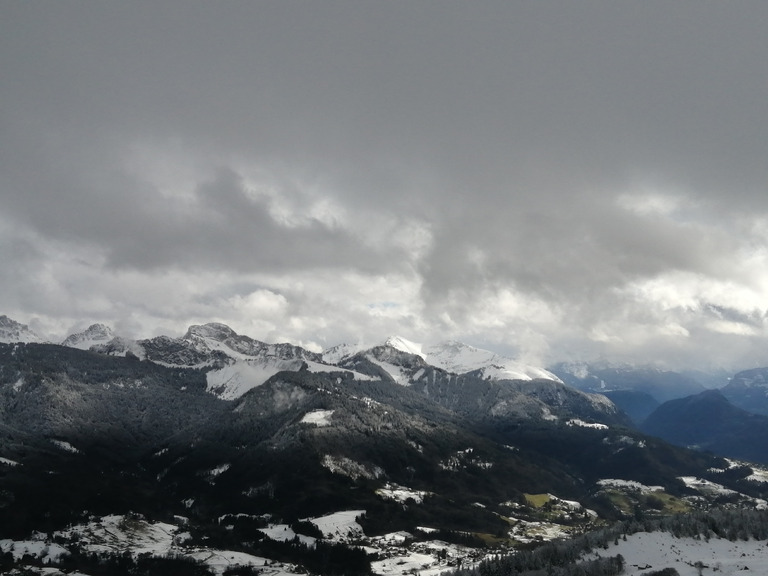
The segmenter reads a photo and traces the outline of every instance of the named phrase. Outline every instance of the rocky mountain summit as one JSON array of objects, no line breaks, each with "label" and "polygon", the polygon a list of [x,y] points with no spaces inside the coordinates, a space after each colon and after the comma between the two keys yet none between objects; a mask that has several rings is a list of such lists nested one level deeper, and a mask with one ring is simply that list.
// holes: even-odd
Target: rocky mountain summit
[{"label": "rocky mountain summit", "polygon": [[43,338],[37,334],[26,325],[15,321],[5,315],[0,315],[0,342],[4,343],[31,342],[39,343],[44,342]]},{"label": "rocky mountain summit", "polygon": [[74,348],[78,348],[84,350],[88,350],[93,346],[111,341],[115,336],[111,328],[101,323],[91,324],[85,331],[69,335],[65,340],[61,342],[61,345]]}]

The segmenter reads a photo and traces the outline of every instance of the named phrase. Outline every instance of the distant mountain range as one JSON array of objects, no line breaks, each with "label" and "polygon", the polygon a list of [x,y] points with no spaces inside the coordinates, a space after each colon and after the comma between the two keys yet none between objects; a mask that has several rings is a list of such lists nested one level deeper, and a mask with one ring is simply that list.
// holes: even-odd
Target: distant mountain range
[{"label": "distant mountain range", "polygon": [[631,390],[648,394],[660,403],[672,399],[699,393],[705,389],[701,382],[688,374],[644,366],[614,365],[607,363],[570,362],[557,364],[550,368],[562,381],[581,390],[599,393],[613,392],[619,390]]},{"label": "distant mountain range", "polygon": [[722,392],[717,390],[709,390],[699,394],[667,402],[658,407],[642,424],[641,429],[645,432],[679,445],[708,451],[732,458],[768,464],[768,417],[746,411],[732,404]]},{"label": "distant mountain range", "polygon": [[[545,379],[560,382],[559,378],[546,369],[526,365],[511,359],[455,341],[425,347],[401,337],[391,337],[379,345],[367,348],[362,345],[339,345],[319,354],[288,344],[268,344],[237,333],[224,324],[211,323],[200,326],[191,326],[182,338],[162,336],[141,340],[130,340],[117,335],[105,324],[93,324],[84,331],[69,335],[60,345],[117,356],[132,355],[165,365],[204,368],[208,370],[211,391],[227,398],[236,398],[280,371],[304,369],[317,372],[329,371],[355,356],[362,356],[375,363],[396,381],[407,384],[401,369],[397,366],[375,358],[382,348],[421,358],[425,365],[456,374],[474,373],[477,377],[488,380],[522,380]],[[0,342],[30,342],[41,343],[46,341],[24,325],[4,316],[0,316]]]}]

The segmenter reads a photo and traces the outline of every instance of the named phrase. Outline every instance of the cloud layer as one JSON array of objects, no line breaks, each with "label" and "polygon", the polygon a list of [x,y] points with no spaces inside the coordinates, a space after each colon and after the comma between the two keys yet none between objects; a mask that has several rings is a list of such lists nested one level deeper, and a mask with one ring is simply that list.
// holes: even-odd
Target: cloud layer
[{"label": "cloud layer", "polygon": [[291,341],[318,349],[344,341],[377,341],[394,332],[422,342],[456,338],[536,362],[602,357],[677,367],[741,367],[768,364],[766,311],[768,307],[768,109],[768,40],[763,29],[768,7],[756,2],[733,7],[713,2],[641,3],[573,2],[273,2],[217,4],[167,1],[159,3],[14,3],[0,7],[0,239],[2,312],[55,337],[97,320],[133,336],[183,332],[188,324],[218,320],[258,339]]}]

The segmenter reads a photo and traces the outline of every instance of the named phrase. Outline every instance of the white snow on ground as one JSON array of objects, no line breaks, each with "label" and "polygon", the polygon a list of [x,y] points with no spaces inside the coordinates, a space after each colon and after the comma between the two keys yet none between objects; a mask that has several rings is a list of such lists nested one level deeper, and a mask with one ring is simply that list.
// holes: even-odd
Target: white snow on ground
[{"label": "white snow on ground", "polygon": [[[406,532],[397,532],[372,539],[376,548],[366,548],[366,551],[379,553],[379,559],[371,563],[373,573],[384,576],[403,576],[416,573],[422,576],[436,576],[454,571],[457,566],[471,567],[475,565],[487,555],[482,551],[473,551],[465,547],[438,540],[411,543],[407,549],[401,546],[405,538],[411,539],[412,535]],[[427,531],[431,529],[419,528],[423,531]]]},{"label": "white snow on ground", "polygon": [[401,367],[394,364],[376,359],[373,355],[369,354],[365,356],[367,360],[383,369],[386,372],[393,378],[395,382],[401,385],[406,386],[410,384],[410,378],[407,372]]},{"label": "white snow on ground", "polygon": [[337,542],[341,542],[359,539],[364,536],[362,528],[356,519],[365,514],[365,510],[352,510],[334,513],[319,518],[307,519],[312,523],[322,532],[325,538]]},{"label": "white snow on ground", "polygon": [[[182,543],[189,537],[187,533],[177,534],[178,526],[158,522],[149,522],[139,517],[113,515],[55,533],[56,536],[66,539],[75,538],[87,551],[94,552],[130,553],[134,557],[146,553],[157,555],[177,554],[197,559],[208,565],[217,574],[222,574],[226,568],[233,566],[253,566],[262,568],[261,574],[271,576],[289,576],[305,573],[294,566],[281,564],[275,561],[239,552],[204,548],[185,548]],[[58,545],[42,542],[32,542],[42,548],[48,545],[49,555],[58,549]],[[15,549],[20,549],[17,541]]]},{"label": "white snow on ground", "polygon": [[228,470],[232,465],[228,463],[224,463],[208,471],[207,475],[214,478],[220,475]]},{"label": "white snow on ground", "polygon": [[[399,546],[403,544],[408,540],[412,540],[414,535],[406,531],[398,531],[371,538],[372,543],[377,545],[383,548],[389,545],[394,545]],[[368,550],[376,551],[378,548],[371,548]]]},{"label": "white snow on ground", "polygon": [[22,376],[12,385],[14,392],[18,392],[24,386],[25,382]]},{"label": "white snow on ground", "polygon": [[319,427],[327,426],[331,426],[331,416],[335,410],[315,410],[305,414],[300,422],[302,423],[313,424]]},{"label": "white snow on ground", "polygon": [[[208,372],[206,376],[207,382],[207,391],[225,400],[235,400],[250,390],[261,385],[277,373],[284,370],[298,370],[301,366],[302,360],[283,360],[277,359],[255,360],[244,359],[226,367]],[[232,354],[228,347],[226,353]]]},{"label": "white snow on ground", "polygon": [[306,571],[298,571],[295,566],[282,564],[265,558],[235,551],[225,550],[201,549],[186,554],[186,555],[204,563],[208,566],[217,574],[222,574],[227,568],[237,566],[251,566],[260,568],[259,573],[264,576],[291,576],[299,574],[305,575]]},{"label": "white snow on ground", "polygon": [[70,554],[66,549],[54,543],[48,543],[44,541],[33,540],[15,541],[8,539],[0,540],[0,552],[4,553],[11,552],[16,560],[21,559],[26,553],[45,562],[49,561],[58,562],[64,556]]},{"label": "white snow on ground", "polygon": [[351,373],[354,379],[360,381],[360,380],[369,381],[374,380],[373,377],[356,371],[345,369],[341,369],[337,366],[320,363],[308,360],[306,362],[308,371],[315,373],[322,373],[337,372],[341,371]]},{"label": "white snow on ground", "polygon": [[679,477],[679,479],[683,481],[687,487],[692,488],[700,492],[704,493],[726,495],[738,494],[734,490],[728,489],[721,485],[701,478],[689,476]]},{"label": "white snow on ground", "polygon": [[597,484],[603,487],[608,487],[628,489],[640,491],[641,493],[660,492],[665,489],[661,486],[648,486],[635,481],[619,479],[602,479],[597,482]]},{"label": "white snow on ground", "polygon": [[555,523],[531,521],[517,520],[510,531],[508,531],[509,536],[520,542],[527,543],[538,541],[547,541],[559,538],[565,538],[569,536],[569,533],[565,527]]},{"label": "white snow on ground", "polygon": [[392,483],[386,483],[384,487],[376,490],[376,494],[384,498],[394,500],[398,502],[403,503],[410,498],[418,503],[422,502],[424,497],[429,494],[429,492],[423,491],[417,491]]},{"label": "white snow on ground", "polygon": [[749,464],[749,467],[752,468],[752,474],[748,475],[746,479],[755,482],[760,482],[768,484],[768,469],[764,468],[761,466],[756,466],[753,464]]},{"label": "white snow on ground", "polygon": [[278,541],[289,542],[298,537],[300,542],[310,547],[315,547],[316,538],[295,533],[289,525],[285,524],[276,524],[258,530],[269,538]]},{"label": "white snow on ground", "polygon": [[758,468],[753,466],[752,469],[752,474],[745,478],[750,481],[762,483],[768,483],[768,470],[762,468]]},{"label": "white snow on ground", "polygon": [[[729,489],[719,484],[695,477],[680,477],[681,480],[689,487],[694,489],[703,494],[714,495],[723,495],[727,496],[740,494],[738,492]],[[760,510],[768,510],[768,501],[758,498],[752,498],[741,494],[743,501],[751,502],[755,509]]]},{"label": "white snow on ground", "polygon": [[60,440],[55,439],[51,439],[50,442],[59,448],[66,451],[74,453],[79,453],[78,449],[68,442]]},{"label": "white snow on ground", "polygon": [[118,515],[110,515],[90,522],[85,525],[80,525],[64,530],[56,532],[55,535],[68,539],[72,537],[77,537],[86,550],[93,552],[117,552],[122,553],[129,552],[134,556],[144,553],[148,553],[156,555],[166,555],[171,551],[178,526],[159,522],[151,523],[138,517],[134,517]]},{"label": "white snow on ground", "polygon": [[373,573],[383,575],[400,575],[408,573],[417,573],[422,574],[422,570],[430,567],[434,564],[435,558],[431,555],[419,553],[411,553],[372,562],[371,565]]},{"label": "white snow on ground", "polygon": [[580,419],[572,419],[565,422],[569,426],[577,426],[589,428],[600,429],[606,429],[610,428],[607,425],[599,423],[589,423]]},{"label": "white snow on ground", "polygon": [[749,465],[745,462],[742,462],[726,458],[724,459],[728,465],[724,468],[711,468],[707,471],[718,473],[744,465]]},{"label": "white snow on ground", "polygon": [[[235,363],[216,370],[212,370],[206,374],[207,384],[207,391],[225,400],[236,400],[252,389],[262,385],[270,378],[281,371],[298,371],[305,363],[309,372],[339,372],[340,368],[316,362],[299,359],[285,359],[275,358],[257,359],[241,355]],[[356,380],[371,380],[371,377],[357,372],[351,371]],[[227,348],[227,355],[238,355]]]},{"label": "white snow on ground", "polygon": [[1,464],[9,466],[17,466],[20,464],[19,463],[13,460],[5,458],[0,457],[0,464]]},{"label": "white snow on ground", "polygon": [[765,541],[732,541],[712,538],[708,541],[689,538],[677,538],[665,532],[629,534],[626,541],[619,539],[617,545],[609,545],[608,549],[600,549],[585,557],[593,560],[599,552],[602,557],[622,555],[627,565],[621,576],[637,576],[669,567],[676,569],[681,576],[698,576],[700,573],[694,565],[699,560],[705,565],[701,574],[720,576],[742,576],[746,574],[761,575],[768,574],[768,552]]}]

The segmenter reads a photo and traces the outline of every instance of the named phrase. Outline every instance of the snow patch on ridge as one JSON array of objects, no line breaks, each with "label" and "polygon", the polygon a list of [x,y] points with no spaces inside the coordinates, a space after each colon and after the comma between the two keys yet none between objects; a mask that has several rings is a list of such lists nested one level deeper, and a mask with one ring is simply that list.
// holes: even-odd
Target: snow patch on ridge
[{"label": "snow patch on ridge", "polygon": [[565,423],[569,426],[575,426],[605,430],[609,429],[609,426],[599,423],[589,423],[583,420],[579,419],[570,419]]},{"label": "snow patch on ridge", "polygon": [[319,427],[331,426],[331,416],[334,412],[334,410],[325,410],[319,409],[306,413],[300,421],[302,423],[312,424]]},{"label": "snow patch on ridge", "polygon": [[207,391],[225,400],[234,400],[241,397],[250,390],[261,385],[280,371],[287,370],[295,371],[301,367],[301,360],[286,360],[272,359],[262,362],[245,360],[224,367],[218,370],[212,370],[206,374],[207,386]]},{"label": "snow patch on ridge", "polygon": [[79,453],[80,451],[68,442],[62,440],[52,439],[51,438],[50,442],[62,450],[73,453]]},{"label": "snow patch on ridge", "polygon": [[367,360],[381,368],[391,376],[396,383],[407,387],[410,383],[410,379],[408,373],[401,367],[392,363],[376,359],[371,353],[365,356]]}]

